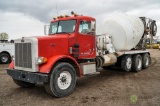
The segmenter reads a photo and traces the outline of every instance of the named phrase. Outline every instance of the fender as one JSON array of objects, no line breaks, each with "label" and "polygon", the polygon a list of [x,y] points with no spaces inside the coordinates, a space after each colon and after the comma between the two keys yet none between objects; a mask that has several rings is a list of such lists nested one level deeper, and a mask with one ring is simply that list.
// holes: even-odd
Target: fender
[{"label": "fender", "polygon": [[80,74],[80,78],[82,75],[82,71],[79,64],[77,62],[73,57],[66,55],[57,55],[55,56],[54,56],[48,59],[47,62],[47,63],[40,65],[39,70],[40,73],[50,73],[51,70],[54,64],[58,61],[64,58],[67,58],[73,60],[78,67],[78,70]]}]

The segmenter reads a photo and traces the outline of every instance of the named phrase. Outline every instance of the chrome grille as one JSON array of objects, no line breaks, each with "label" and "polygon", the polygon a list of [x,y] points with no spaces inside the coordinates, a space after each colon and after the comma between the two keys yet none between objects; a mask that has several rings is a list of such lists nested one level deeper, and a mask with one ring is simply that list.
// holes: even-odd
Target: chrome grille
[{"label": "chrome grille", "polygon": [[15,43],[15,66],[26,68],[32,68],[32,56],[31,43]]}]

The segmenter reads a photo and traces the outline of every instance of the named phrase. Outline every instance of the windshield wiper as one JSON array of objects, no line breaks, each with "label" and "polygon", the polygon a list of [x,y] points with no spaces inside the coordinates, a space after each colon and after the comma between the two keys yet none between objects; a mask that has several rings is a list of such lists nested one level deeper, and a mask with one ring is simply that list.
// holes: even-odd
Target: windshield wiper
[{"label": "windshield wiper", "polygon": [[55,34],[63,34],[61,33],[70,34],[67,32],[58,32]]},{"label": "windshield wiper", "polygon": [[58,32],[55,34],[66,34],[70,35],[70,33],[66,32]]},{"label": "windshield wiper", "polygon": [[51,35],[58,34],[66,34],[70,35],[70,33],[66,32],[59,32],[55,33],[51,33]]}]

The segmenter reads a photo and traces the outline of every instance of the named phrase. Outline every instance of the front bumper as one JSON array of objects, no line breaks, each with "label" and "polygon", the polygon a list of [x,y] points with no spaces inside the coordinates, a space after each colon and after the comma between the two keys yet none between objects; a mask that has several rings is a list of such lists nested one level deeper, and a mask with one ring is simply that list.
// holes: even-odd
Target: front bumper
[{"label": "front bumper", "polygon": [[7,74],[9,75],[14,79],[27,82],[32,83],[45,83],[49,81],[49,75],[48,74],[36,73],[19,70],[13,69],[7,69]]}]

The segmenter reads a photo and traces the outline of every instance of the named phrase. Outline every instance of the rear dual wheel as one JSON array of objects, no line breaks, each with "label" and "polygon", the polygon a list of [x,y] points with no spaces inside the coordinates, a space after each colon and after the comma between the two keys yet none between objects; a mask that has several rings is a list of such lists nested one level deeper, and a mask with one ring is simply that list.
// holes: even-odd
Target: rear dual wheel
[{"label": "rear dual wheel", "polygon": [[151,59],[149,54],[147,53],[146,53],[142,55],[142,68],[144,69],[148,68],[150,63],[151,63]]},{"label": "rear dual wheel", "polygon": [[121,62],[121,67],[123,70],[128,72],[131,71],[132,67],[132,56],[130,55],[126,55],[122,57]]},{"label": "rear dual wheel", "polygon": [[133,71],[137,72],[141,70],[143,69],[141,68],[145,69],[148,68],[148,67],[150,63],[150,57],[148,53],[147,53],[140,55],[141,54],[132,55],[134,56],[128,55],[123,56],[121,62],[121,66],[124,71],[128,71],[127,72],[132,70]]},{"label": "rear dual wheel", "polygon": [[132,69],[132,71],[139,72],[142,68],[142,56],[138,54],[137,55],[133,55]]}]

